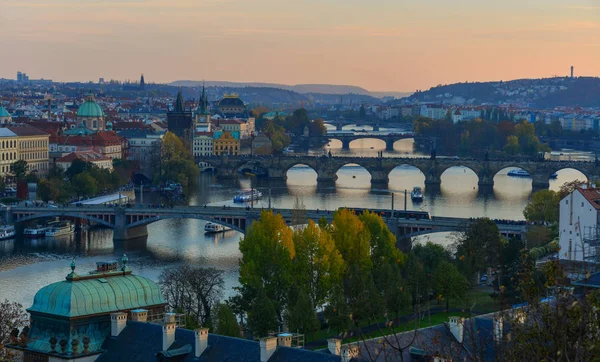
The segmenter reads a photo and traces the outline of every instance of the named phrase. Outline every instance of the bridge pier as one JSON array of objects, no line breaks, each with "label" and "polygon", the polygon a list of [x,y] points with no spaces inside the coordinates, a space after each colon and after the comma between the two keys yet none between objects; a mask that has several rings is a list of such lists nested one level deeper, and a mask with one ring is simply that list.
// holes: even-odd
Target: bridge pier
[{"label": "bridge pier", "polygon": [[121,241],[143,237],[147,237],[148,233],[146,225],[143,225],[135,227],[128,227],[127,222],[127,218],[125,213],[125,209],[121,208],[117,208],[115,211],[115,226],[113,232],[113,241]]},{"label": "bridge pier", "polygon": [[287,179],[287,170],[270,168],[269,170],[268,168],[268,179],[272,181],[286,181]]},{"label": "bridge pier", "polygon": [[380,131],[380,127],[378,122],[377,124],[373,125],[373,131]]},{"label": "bridge pier", "polygon": [[341,140],[342,142],[342,149],[345,150],[349,150],[350,148],[350,142],[352,141],[344,139],[343,139]]},{"label": "bridge pier", "polygon": [[532,185],[533,190],[535,191],[537,190],[548,189],[550,185],[549,182],[549,176],[551,175],[544,173],[536,173],[532,174],[532,176],[533,180]]},{"label": "bridge pier", "polygon": [[384,171],[371,171],[371,184],[374,185],[378,185],[387,187],[389,180],[388,172]]},{"label": "bridge pier", "polygon": [[392,151],[394,150],[394,146],[395,140],[386,140],[386,151]]},{"label": "bridge pier", "polygon": [[336,126],[336,130],[338,131],[342,131],[343,129],[343,124],[341,123],[337,123]]}]

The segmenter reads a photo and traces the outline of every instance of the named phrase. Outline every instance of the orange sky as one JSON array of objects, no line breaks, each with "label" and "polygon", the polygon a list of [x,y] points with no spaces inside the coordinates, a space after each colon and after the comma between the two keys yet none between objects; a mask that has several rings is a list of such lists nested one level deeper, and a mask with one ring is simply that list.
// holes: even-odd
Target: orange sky
[{"label": "orange sky", "polygon": [[65,81],[97,81],[99,77],[122,80],[135,79],[143,72],[147,81],[164,82],[181,79],[275,82],[288,84],[311,83],[348,84],[361,86],[374,91],[411,91],[451,82],[542,77],[567,74],[572,63],[577,75],[600,76],[600,0],[504,0],[500,1],[470,0],[273,0],[0,0],[0,77],[14,78],[17,71],[25,71],[32,78],[42,77]]}]

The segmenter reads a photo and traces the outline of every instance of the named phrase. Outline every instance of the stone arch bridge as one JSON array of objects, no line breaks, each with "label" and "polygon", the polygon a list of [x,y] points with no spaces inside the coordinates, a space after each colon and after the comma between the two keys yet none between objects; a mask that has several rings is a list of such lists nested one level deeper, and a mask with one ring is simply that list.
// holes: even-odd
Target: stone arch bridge
[{"label": "stone arch bridge", "polygon": [[508,167],[516,167],[527,171],[533,179],[532,186],[536,188],[547,188],[552,174],[563,169],[575,169],[584,174],[588,180],[595,180],[600,178],[600,163],[596,162],[566,161],[534,161],[526,159],[485,160],[453,158],[388,158],[304,156],[226,156],[224,157],[203,157],[197,159],[212,166],[217,177],[224,178],[232,178],[237,176],[239,170],[248,170],[259,169],[267,171],[266,177],[273,180],[287,180],[287,170],[297,165],[305,165],[313,169],[317,174],[317,182],[334,182],[337,178],[337,173],[339,169],[348,164],[356,164],[363,167],[370,173],[372,184],[387,184],[389,180],[389,173],[398,166],[405,165],[412,166],[420,170],[425,176],[425,184],[431,186],[439,186],[441,182],[441,175],[448,169],[452,167],[466,167],[473,171],[479,179],[478,184],[483,187],[493,186],[495,174]]},{"label": "stone arch bridge", "polygon": [[362,133],[347,134],[341,133],[338,134],[334,133],[329,133],[324,136],[318,139],[326,139],[330,140],[334,139],[342,142],[342,149],[346,150],[350,149],[350,143],[356,140],[363,139],[378,139],[384,141],[386,144],[386,151],[393,151],[395,142],[405,139],[412,139],[417,137],[410,133],[384,134]]}]

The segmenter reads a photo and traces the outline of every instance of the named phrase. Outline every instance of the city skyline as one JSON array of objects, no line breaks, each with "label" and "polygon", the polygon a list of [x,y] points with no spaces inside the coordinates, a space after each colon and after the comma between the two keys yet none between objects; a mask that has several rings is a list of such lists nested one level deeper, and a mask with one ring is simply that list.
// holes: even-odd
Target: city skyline
[{"label": "city skyline", "polygon": [[471,0],[449,3],[439,0],[394,2],[387,0],[377,0],[369,3],[358,1],[307,1],[297,4],[282,3],[271,0],[246,1],[210,0],[199,2],[183,0],[172,3],[164,0],[131,0],[112,2],[61,0],[5,0],[0,18],[0,29],[4,35],[0,40],[0,46],[10,54],[4,57],[0,77],[13,79],[18,71],[26,72],[31,78],[50,78],[57,81],[96,81],[100,79],[137,80],[142,72],[149,82],[166,83],[177,80],[198,80],[205,79],[239,82],[262,82],[288,84],[339,84],[360,86],[372,91],[413,91],[445,83],[567,76],[573,64],[577,75],[600,75],[600,7],[592,0],[566,4],[556,0],[519,2],[511,0],[498,4],[484,4]]}]

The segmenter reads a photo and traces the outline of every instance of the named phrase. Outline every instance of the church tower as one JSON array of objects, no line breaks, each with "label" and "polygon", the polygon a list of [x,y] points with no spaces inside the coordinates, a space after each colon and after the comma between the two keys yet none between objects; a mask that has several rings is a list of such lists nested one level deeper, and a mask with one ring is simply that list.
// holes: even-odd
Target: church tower
[{"label": "church tower", "polygon": [[185,109],[185,105],[182,93],[180,88],[177,94],[176,100],[174,104],[174,110],[171,112],[167,112],[167,116],[168,130],[176,135],[189,147],[191,148],[194,131],[194,127],[192,117],[192,112]]},{"label": "church tower", "polygon": [[140,83],[140,90],[144,90],[145,88],[145,81],[144,76],[145,75],[141,74]]},{"label": "church tower", "polygon": [[202,91],[199,99],[199,103],[198,107],[196,111],[196,123],[205,124],[203,125],[210,124],[210,117],[209,106],[206,92],[204,82],[203,84]]}]

